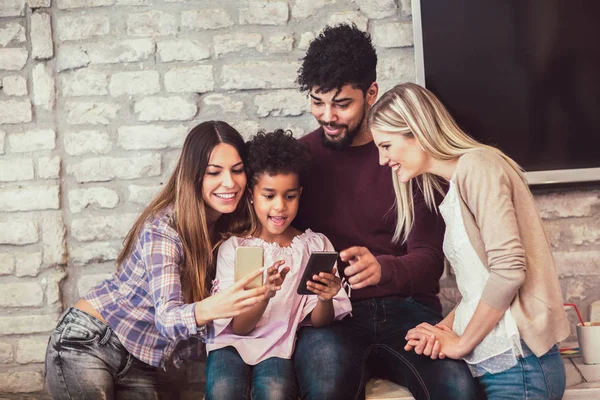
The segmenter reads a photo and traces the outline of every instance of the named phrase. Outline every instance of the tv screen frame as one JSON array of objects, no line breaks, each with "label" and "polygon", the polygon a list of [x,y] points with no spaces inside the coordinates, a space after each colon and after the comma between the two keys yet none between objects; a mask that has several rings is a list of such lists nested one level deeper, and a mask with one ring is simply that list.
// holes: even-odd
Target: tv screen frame
[{"label": "tv screen frame", "polygon": [[[526,178],[530,186],[541,185],[549,185],[569,183],[590,182],[600,182],[600,167],[593,167],[591,168],[557,169],[551,170],[529,171],[525,171]],[[412,0],[412,13],[413,33],[414,51],[416,74],[416,83],[426,87],[425,70],[424,49],[422,25],[421,0]]]}]

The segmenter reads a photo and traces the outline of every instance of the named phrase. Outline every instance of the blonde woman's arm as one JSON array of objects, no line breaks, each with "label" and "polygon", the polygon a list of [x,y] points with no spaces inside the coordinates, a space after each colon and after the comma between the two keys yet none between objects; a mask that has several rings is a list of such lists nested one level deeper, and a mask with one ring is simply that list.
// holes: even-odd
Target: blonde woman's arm
[{"label": "blonde woman's arm", "polygon": [[[525,279],[525,254],[519,231],[512,197],[510,168],[501,157],[488,151],[477,151],[465,155],[456,174],[457,184],[460,194],[473,216],[485,248],[485,255],[490,274],[483,291],[481,299],[472,318],[461,337],[445,329],[438,329],[428,324],[422,324],[409,332],[407,345],[419,343],[412,347],[424,348],[423,354],[428,355],[427,346],[434,354],[435,340],[439,342],[438,347],[440,352],[451,358],[460,358],[471,352],[487,335],[496,325],[512,302]],[[428,343],[423,347],[424,342],[433,341],[433,346]]]},{"label": "blonde woman's arm", "polygon": [[481,236],[485,249],[485,255],[490,275],[484,288],[481,300],[492,308],[503,311],[507,309],[525,280],[525,252],[522,243],[512,196],[513,196],[511,173],[510,167],[500,156],[487,151],[476,151],[462,157],[468,157],[461,161],[461,175],[457,175],[457,182],[461,196],[471,212]]}]

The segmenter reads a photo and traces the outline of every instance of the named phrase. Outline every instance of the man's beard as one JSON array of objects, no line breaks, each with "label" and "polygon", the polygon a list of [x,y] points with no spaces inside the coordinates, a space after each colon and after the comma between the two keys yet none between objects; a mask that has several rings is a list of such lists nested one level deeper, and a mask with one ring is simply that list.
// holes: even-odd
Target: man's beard
[{"label": "man's beard", "polygon": [[362,128],[364,122],[366,111],[366,105],[363,110],[363,114],[359,122],[354,130],[350,130],[348,125],[332,123],[327,123],[323,121],[317,120],[321,127],[326,126],[334,128],[340,128],[345,129],[345,134],[338,140],[332,140],[328,138],[323,128],[321,135],[321,139],[324,146],[333,150],[340,151],[350,147],[355,137],[358,135]]}]

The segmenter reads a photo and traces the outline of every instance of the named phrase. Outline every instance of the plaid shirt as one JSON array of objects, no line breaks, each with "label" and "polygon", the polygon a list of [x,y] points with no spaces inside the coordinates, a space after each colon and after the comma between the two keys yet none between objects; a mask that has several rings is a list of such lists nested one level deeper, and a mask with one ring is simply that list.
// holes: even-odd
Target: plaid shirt
[{"label": "plaid shirt", "polygon": [[184,304],[181,288],[180,267],[184,254],[180,238],[172,226],[173,207],[166,207],[161,213],[148,219],[140,231],[131,253],[111,279],[106,280],[95,287],[84,297],[103,317],[127,350],[138,359],[153,366],[165,367],[167,362],[172,361],[177,367],[184,359],[205,354],[203,343],[208,337],[207,327],[197,327],[194,315],[195,304]]}]

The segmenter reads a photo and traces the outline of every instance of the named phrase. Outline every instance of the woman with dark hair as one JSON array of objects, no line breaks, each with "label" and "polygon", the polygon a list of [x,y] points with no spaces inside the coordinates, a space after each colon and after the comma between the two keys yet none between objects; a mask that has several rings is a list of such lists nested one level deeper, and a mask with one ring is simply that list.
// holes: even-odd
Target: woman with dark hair
[{"label": "woman with dark hair", "polygon": [[156,369],[167,361],[177,364],[182,361],[179,343],[183,340],[197,350],[201,349],[198,343],[210,337],[209,324],[214,319],[234,317],[247,311],[265,298],[266,287],[244,290],[244,286],[263,271],[256,271],[220,293],[209,297],[210,282],[214,274],[214,249],[222,232],[233,232],[244,237],[255,229],[249,217],[249,201],[246,195],[245,144],[240,134],[228,124],[218,121],[208,121],[200,124],[191,130],[186,139],[177,165],[166,186],[143,211],[126,237],[123,248],[117,260],[118,270],[114,276],[93,288],[63,315],[50,339],[46,356],[46,387],[54,399],[112,398],[145,399],[158,398]]}]

